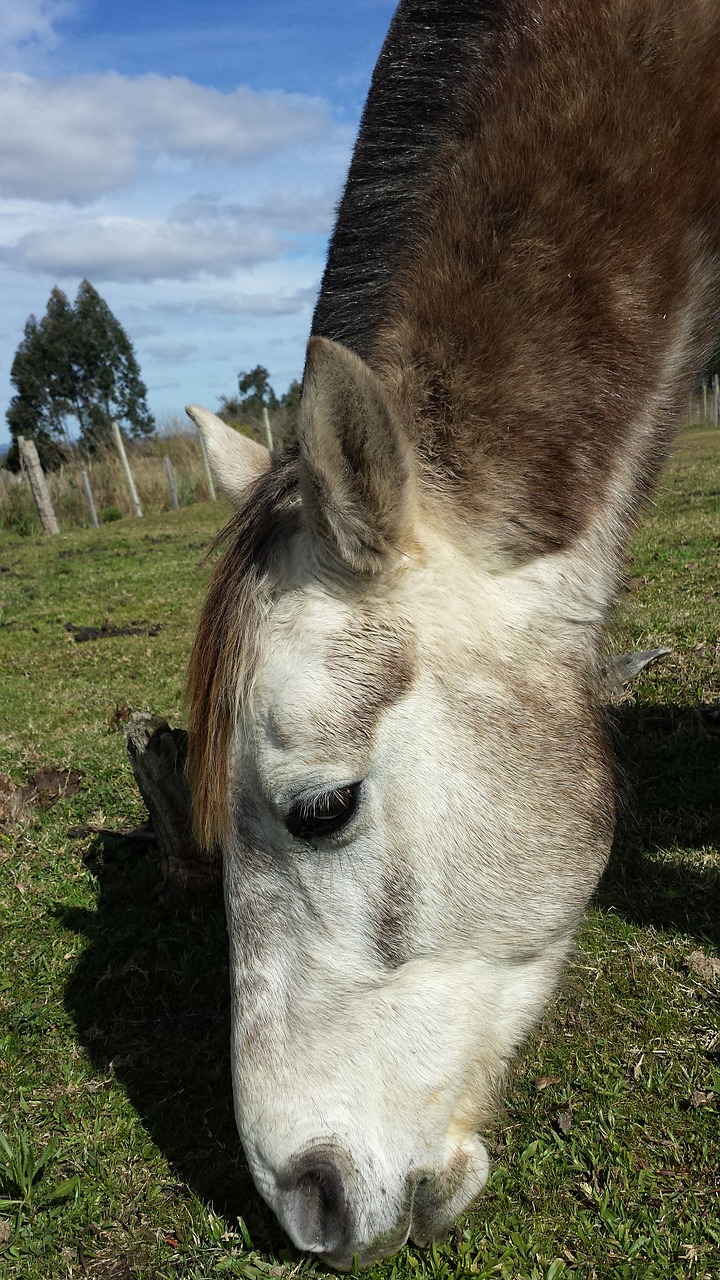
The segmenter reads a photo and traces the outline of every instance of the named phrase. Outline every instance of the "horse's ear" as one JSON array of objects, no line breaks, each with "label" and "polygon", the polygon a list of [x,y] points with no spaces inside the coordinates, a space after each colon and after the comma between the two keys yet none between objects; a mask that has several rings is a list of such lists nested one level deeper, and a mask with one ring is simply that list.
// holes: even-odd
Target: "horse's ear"
[{"label": "horse's ear", "polygon": [[340,344],[314,336],[308,347],[298,426],[300,449],[300,486],[309,527],[334,557],[355,571],[377,572],[401,550],[410,517],[413,468],[412,451],[381,381],[362,360]]},{"label": "horse's ear", "polygon": [[268,468],[271,460],[269,451],[248,437],[230,427],[215,415],[198,405],[186,406],[186,412],[199,428],[203,440],[214,481],[234,507],[243,506],[245,491],[249,484]]}]

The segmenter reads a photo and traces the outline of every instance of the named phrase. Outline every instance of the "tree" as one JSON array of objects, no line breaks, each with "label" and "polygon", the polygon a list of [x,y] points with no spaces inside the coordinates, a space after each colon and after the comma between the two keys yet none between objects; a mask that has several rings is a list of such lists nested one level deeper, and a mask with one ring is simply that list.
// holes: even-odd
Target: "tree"
[{"label": "tree", "polygon": [[278,402],[269,380],[270,376],[268,370],[259,365],[249,372],[241,371],[238,375],[238,395],[231,397],[221,396],[220,417],[230,423],[238,426],[255,439],[263,440],[262,421],[262,411],[264,407],[270,413],[277,408]]},{"label": "tree", "polygon": [[274,392],[269,382],[269,371],[262,366],[258,365],[250,372],[241,372],[238,376],[239,404],[242,411],[252,416],[261,414],[262,409],[266,408],[271,411],[277,408],[278,402]]},{"label": "tree", "polygon": [[83,280],[76,296],[74,310],[79,376],[74,411],[80,423],[83,441],[89,448],[94,448],[110,439],[110,424],[114,420],[124,424],[130,435],[136,438],[152,433],[155,424],[146,404],[146,391],[132,345],[123,328],[107,304],[87,280]]},{"label": "tree", "polygon": [[278,399],[269,382],[270,374],[263,366],[258,365],[251,371],[241,371],[238,376],[238,395],[231,397],[221,396],[220,417],[243,430],[247,434],[264,443],[262,411],[266,408],[269,416],[276,449],[287,443],[294,437],[301,390],[300,381],[293,380],[284,395]]},{"label": "tree", "polygon": [[23,436],[35,441],[43,468],[54,469],[60,465],[65,455],[59,432],[50,412],[46,373],[47,367],[45,335],[32,314],[25,325],[24,336],[14,358],[11,370],[11,379],[18,392],[12,399],[6,415],[13,441],[5,463],[12,470],[20,470],[18,437]]},{"label": "tree", "polygon": [[111,422],[116,419],[133,438],[153,432],[154,422],[146,403],[147,394],[130,340],[105,301],[87,280],[81,281],[73,307],[59,287],[52,289],[45,314],[39,322],[30,315],[11,368],[11,381],[16,389],[6,416],[14,442],[22,434],[35,440],[44,467],[58,466],[70,441],[67,422],[74,417],[78,421],[80,445],[92,452],[111,439]]}]

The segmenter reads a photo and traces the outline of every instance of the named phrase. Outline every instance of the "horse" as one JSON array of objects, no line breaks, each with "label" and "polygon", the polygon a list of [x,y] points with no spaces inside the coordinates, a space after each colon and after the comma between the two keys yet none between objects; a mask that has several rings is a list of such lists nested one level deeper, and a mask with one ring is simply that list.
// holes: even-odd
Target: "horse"
[{"label": "horse", "polygon": [[373,76],[312,322],[295,444],[276,458],[196,405],[188,410],[202,430],[216,481],[234,507],[200,619],[189,670],[190,770],[196,831],[205,848],[221,847],[230,953],[233,1093],[238,1130],[255,1183],[295,1245],[341,1271],[441,1237],[480,1193],[488,1177],[487,1133],[511,1062],[556,987],[577,926],[609,856],[614,826],[614,771],[595,696],[605,627],[634,521],[667,453],[678,417],[719,326],[720,6],[699,0],[401,0]]}]

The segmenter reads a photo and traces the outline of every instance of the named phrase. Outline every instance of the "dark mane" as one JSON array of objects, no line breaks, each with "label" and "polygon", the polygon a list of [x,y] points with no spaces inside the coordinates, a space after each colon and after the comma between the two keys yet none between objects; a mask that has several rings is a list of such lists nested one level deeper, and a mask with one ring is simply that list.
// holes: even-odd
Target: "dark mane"
[{"label": "dark mane", "polygon": [[518,0],[401,0],[376,65],[336,223],[311,332],[340,342],[366,360],[370,352],[374,333],[382,315],[402,257],[416,235],[420,206],[430,171],[456,111],[457,101],[471,77],[475,83],[496,61],[503,27]]}]

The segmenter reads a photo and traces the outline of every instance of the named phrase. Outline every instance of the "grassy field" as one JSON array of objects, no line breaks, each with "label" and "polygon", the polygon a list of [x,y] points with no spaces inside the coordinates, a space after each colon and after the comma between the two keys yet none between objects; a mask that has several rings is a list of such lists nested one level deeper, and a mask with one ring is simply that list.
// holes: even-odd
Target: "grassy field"
[{"label": "grassy field", "polygon": [[[0,824],[0,1188],[0,1277],[4,1280],[165,1280],[214,1276],[289,1277],[318,1271],[291,1250],[253,1190],[238,1155],[229,1084],[226,949],[221,905],[213,900],[176,909],[156,893],[159,871],[149,846],[90,832],[88,827],[130,830],[144,821],[117,726],[125,706],[154,709],[182,724],[184,671],[203,582],[202,552],[222,516],[220,505],[199,504],[145,520],[127,520],[46,540],[0,532],[0,769],[21,784],[45,767],[80,771],[79,789],[55,800],[43,794],[24,825]],[[565,985],[517,1066],[504,1112],[490,1141],[496,1164],[488,1192],[448,1240],[426,1252],[409,1249],[367,1273],[375,1278],[477,1276],[521,1280],[610,1277],[632,1280],[716,1279],[720,1273],[720,1014],[720,817],[720,432],[694,430],[683,435],[665,483],[636,541],[612,642],[616,649],[670,645],[674,654],[643,677],[634,695],[609,713],[621,769],[622,815],[614,859],[581,932]],[[68,626],[135,626],[140,633],[78,642]]]}]

